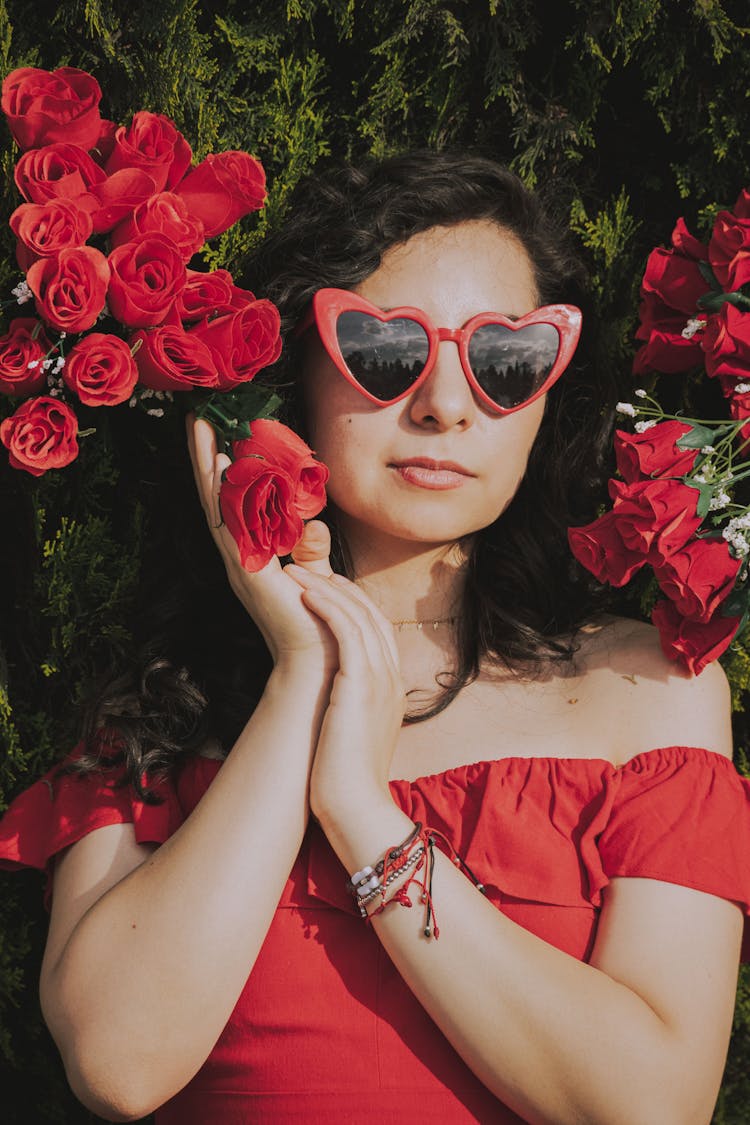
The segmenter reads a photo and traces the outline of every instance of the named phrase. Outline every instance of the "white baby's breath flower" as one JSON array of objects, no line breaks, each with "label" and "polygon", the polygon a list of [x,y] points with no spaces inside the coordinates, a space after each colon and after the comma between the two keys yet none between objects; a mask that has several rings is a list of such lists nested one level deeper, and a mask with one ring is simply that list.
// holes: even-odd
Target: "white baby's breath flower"
[{"label": "white baby's breath flower", "polygon": [[39,365],[41,361],[38,359],[30,361],[27,365],[27,369],[32,370],[36,369]]},{"label": "white baby's breath flower", "polygon": [[715,453],[716,451],[714,447],[710,445],[706,445],[701,448],[700,452],[705,455],[709,455]]},{"label": "white baby's breath flower", "polygon": [[643,398],[647,397],[647,392],[644,388],[639,388],[634,391],[635,397]]},{"label": "white baby's breath flower", "polygon": [[681,333],[681,336],[686,339],[692,339],[695,334],[706,326],[708,320],[699,318],[690,318]]},{"label": "white baby's breath flower", "polygon": [[750,392],[750,383],[742,382],[736,384],[732,389],[732,394],[745,394]]},{"label": "white baby's breath flower", "polygon": [[617,412],[630,417],[636,417],[637,411],[633,404],[625,402],[618,402],[615,408]]},{"label": "white baby's breath flower", "polygon": [[641,434],[645,432],[656,425],[656,420],[652,419],[641,421],[636,423],[634,428],[637,433]]},{"label": "white baby's breath flower", "polygon": [[730,497],[728,493],[722,489],[719,489],[710,500],[709,507],[711,511],[721,510],[728,505],[730,501]]},{"label": "white baby's breath flower", "polygon": [[147,415],[154,417],[163,417],[165,412],[163,408],[151,408],[146,411]]},{"label": "white baby's breath flower", "polygon": [[66,362],[64,356],[59,356],[54,364],[53,371],[57,375],[64,367]]},{"label": "white baby's breath flower", "polygon": [[27,282],[24,280],[11,290],[12,295],[16,298],[18,304],[21,305],[25,303],[33,298],[33,294]]}]

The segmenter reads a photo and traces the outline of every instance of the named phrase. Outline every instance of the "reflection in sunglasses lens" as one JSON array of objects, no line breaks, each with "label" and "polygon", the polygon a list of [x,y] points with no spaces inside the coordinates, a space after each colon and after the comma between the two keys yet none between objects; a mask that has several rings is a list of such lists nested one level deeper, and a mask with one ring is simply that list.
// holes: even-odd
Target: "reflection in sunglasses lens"
[{"label": "reflection in sunglasses lens", "polygon": [[549,375],[559,351],[559,337],[557,329],[553,325],[541,323],[528,325],[515,331],[501,324],[490,324],[477,328],[471,335],[468,351],[470,366],[479,384],[487,395],[501,408],[511,409],[525,402],[537,392]]},{"label": "reflection in sunglasses lens", "polygon": [[423,370],[429,353],[429,339],[423,327],[409,318],[397,318],[385,322],[369,314],[357,311],[345,311],[340,314],[336,323],[337,342],[345,363],[355,378],[368,393],[384,402],[397,398],[411,387]]}]

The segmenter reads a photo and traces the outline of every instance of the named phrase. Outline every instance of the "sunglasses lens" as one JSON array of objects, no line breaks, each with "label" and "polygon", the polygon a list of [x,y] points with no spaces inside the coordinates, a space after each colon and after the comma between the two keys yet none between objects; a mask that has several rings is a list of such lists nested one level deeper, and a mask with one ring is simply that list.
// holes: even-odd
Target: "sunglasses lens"
[{"label": "sunglasses lens", "polygon": [[471,336],[468,349],[470,366],[481,388],[500,408],[510,410],[518,407],[533,397],[547,379],[557,357],[560,344],[558,330],[551,324],[540,323],[513,330],[501,324],[487,324],[476,329]]},{"label": "sunglasses lens", "polygon": [[336,323],[337,342],[344,361],[357,382],[373,397],[386,403],[397,398],[410,388],[424,369],[429,353],[429,339],[423,327],[411,319],[398,317],[386,322],[361,311],[344,311],[338,317]]}]

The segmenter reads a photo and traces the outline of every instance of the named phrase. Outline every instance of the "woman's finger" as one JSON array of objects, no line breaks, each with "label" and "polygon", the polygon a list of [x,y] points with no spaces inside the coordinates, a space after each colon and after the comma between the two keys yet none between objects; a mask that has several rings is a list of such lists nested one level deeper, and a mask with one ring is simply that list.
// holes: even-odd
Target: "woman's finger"
[{"label": "woman's finger", "polygon": [[304,601],[326,621],[339,640],[342,663],[346,654],[351,659],[354,653],[353,643],[356,639],[372,665],[379,666],[384,660],[398,668],[398,652],[393,638],[391,625],[364,594],[357,590],[353,583],[334,575],[326,579],[295,566],[285,568],[305,590]]},{"label": "woman's finger", "polygon": [[309,572],[328,577],[333,574],[329,559],[331,543],[330,532],[326,524],[319,520],[310,520],[305,526],[301,540],[292,551],[292,556],[294,563]]}]

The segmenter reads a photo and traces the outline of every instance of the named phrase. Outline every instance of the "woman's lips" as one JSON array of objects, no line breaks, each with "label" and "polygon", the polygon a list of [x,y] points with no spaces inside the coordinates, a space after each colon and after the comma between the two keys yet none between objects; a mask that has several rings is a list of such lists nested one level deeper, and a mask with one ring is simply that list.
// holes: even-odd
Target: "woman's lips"
[{"label": "woman's lips", "polygon": [[417,458],[392,464],[392,468],[408,483],[423,488],[435,490],[446,490],[460,488],[474,475],[462,466],[452,462],[444,462],[421,458]]}]

